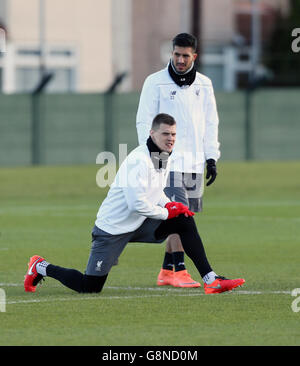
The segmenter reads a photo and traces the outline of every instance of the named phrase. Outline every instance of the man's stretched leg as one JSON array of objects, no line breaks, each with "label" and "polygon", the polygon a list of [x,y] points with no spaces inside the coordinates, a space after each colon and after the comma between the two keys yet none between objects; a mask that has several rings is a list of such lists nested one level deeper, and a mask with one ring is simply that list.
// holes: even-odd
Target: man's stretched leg
[{"label": "man's stretched leg", "polygon": [[101,276],[93,276],[81,273],[78,270],[66,268],[54,265],[49,263],[43,258],[36,255],[30,259],[28,272],[25,277],[24,285],[25,291],[30,292],[35,292],[36,287],[41,280],[45,277],[50,277],[55,279],[61,282],[65,286],[79,293],[100,293],[102,289],[107,278],[108,274]]},{"label": "man's stretched leg", "polygon": [[171,234],[178,233],[180,237],[185,253],[190,257],[197,269],[205,284],[204,285],[205,293],[217,293],[230,290],[245,283],[245,279],[237,279],[231,280],[221,276],[218,276],[213,270],[207,258],[203,244],[199,234],[193,217],[185,217],[184,215],[180,215],[173,219],[162,221],[162,222],[155,232],[157,239],[165,237]]},{"label": "man's stretched leg", "polygon": [[103,276],[93,276],[84,274],[74,269],[70,269],[50,264],[46,267],[46,275],[59,281],[65,286],[77,292],[82,293],[100,293],[106,281],[108,274]]},{"label": "man's stretched leg", "polygon": [[90,254],[85,273],[84,274],[75,269],[71,269],[62,267],[48,263],[44,258],[37,256],[33,256],[30,261],[28,271],[25,277],[24,285],[25,291],[34,292],[38,283],[46,276],[51,277],[59,281],[65,286],[80,293],[97,293],[101,292],[110,270],[113,265],[123,250],[127,243],[131,234],[112,235],[101,230],[95,226],[92,234],[93,240]]}]

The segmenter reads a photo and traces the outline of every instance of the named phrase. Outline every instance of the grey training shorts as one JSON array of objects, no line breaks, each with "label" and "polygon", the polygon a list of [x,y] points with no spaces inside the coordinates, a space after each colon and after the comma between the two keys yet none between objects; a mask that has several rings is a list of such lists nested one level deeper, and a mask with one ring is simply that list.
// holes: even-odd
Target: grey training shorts
[{"label": "grey training shorts", "polygon": [[173,201],[180,202],[188,206],[191,211],[196,212],[202,212],[202,199],[204,188],[204,175],[197,173],[189,173],[175,172],[171,171],[169,175],[168,182],[166,187],[164,191],[168,198]]},{"label": "grey training shorts", "polygon": [[144,222],[136,231],[117,235],[113,235],[106,232],[95,226],[94,227],[92,233],[92,245],[89,258],[86,269],[85,274],[97,276],[103,276],[109,273],[109,271],[124,249],[128,242],[138,242],[161,243],[167,238],[156,239],[154,234],[156,229],[158,228],[162,221],[148,218]]}]

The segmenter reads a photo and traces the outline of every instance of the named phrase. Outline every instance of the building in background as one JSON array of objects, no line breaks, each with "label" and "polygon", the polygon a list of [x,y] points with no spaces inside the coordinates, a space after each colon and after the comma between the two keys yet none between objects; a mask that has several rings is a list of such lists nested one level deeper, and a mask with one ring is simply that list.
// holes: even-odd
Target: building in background
[{"label": "building in background", "polygon": [[0,0],[0,23],[5,27],[7,34],[6,40],[7,44],[6,50],[1,59],[2,81],[1,90],[6,93],[31,92],[39,81],[40,71],[44,67],[55,74],[47,90],[58,92],[97,92],[108,87],[112,78],[112,39],[111,16],[111,0],[76,0]]},{"label": "building in background", "polygon": [[[165,66],[170,57],[171,47],[171,39],[179,32],[193,32],[194,26],[193,22],[198,20],[200,51],[200,71],[209,76],[213,81],[215,89],[232,91],[244,85],[253,66],[251,60],[252,47],[251,21],[254,1],[250,0],[160,0],[132,0],[132,65],[134,72],[132,78],[132,89],[140,89],[146,75]],[[289,0],[256,0],[258,14],[259,36],[257,46],[259,54],[267,42],[274,28],[279,13],[287,14],[289,9]],[[199,14],[193,14],[195,1],[199,3]],[[260,74],[267,73],[263,66],[258,63],[257,67]]]},{"label": "building in background", "polygon": [[[198,25],[200,50],[200,71],[211,77],[216,89],[231,91],[243,86],[253,65],[251,63],[251,16],[253,9],[251,0],[89,0],[0,0],[0,25],[6,29],[6,51],[0,55],[0,86],[3,93],[16,93],[31,92],[37,84],[44,69],[54,73],[54,77],[47,88],[47,92],[102,92],[107,90],[119,74],[127,73],[119,89],[121,91],[140,90],[146,76],[165,66],[170,58],[171,40],[178,32],[192,32]],[[257,0],[260,28],[257,46],[259,53],[266,43],[275,24],[277,14],[288,12],[289,0]],[[260,74],[265,72],[263,65],[258,65]],[[199,14],[194,14],[195,4],[199,6]]]}]

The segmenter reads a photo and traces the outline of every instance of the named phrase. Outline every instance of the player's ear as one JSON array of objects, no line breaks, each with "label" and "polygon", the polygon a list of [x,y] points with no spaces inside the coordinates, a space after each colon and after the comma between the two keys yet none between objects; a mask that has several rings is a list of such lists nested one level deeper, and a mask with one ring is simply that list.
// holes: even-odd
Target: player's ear
[{"label": "player's ear", "polygon": [[198,55],[199,54],[195,53],[193,55],[193,60],[195,61]]}]

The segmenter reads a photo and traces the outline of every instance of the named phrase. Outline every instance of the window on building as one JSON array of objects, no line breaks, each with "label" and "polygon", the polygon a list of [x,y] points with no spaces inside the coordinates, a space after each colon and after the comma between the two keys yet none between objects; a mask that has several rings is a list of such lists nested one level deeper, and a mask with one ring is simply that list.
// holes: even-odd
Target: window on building
[{"label": "window on building", "polygon": [[[52,93],[59,92],[72,92],[76,91],[77,83],[76,84],[77,63],[76,50],[71,47],[53,47],[48,47],[44,57],[45,68],[47,72],[53,73],[53,77],[46,88],[46,92]],[[15,70],[14,87],[14,91],[19,93],[28,92],[32,92],[39,82],[41,73],[40,72],[41,55],[39,49],[34,47],[16,46],[14,52],[14,66]]]}]

